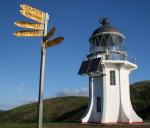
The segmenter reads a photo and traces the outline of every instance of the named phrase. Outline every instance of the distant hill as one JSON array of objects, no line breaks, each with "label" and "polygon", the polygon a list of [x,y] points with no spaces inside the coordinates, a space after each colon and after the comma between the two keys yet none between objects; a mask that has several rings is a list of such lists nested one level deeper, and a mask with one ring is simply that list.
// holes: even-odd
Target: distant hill
[{"label": "distant hill", "polygon": [[[61,97],[49,99],[44,100],[44,122],[63,122],[79,122],[81,118],[85,112],[87,107],[88,102],[88,98],[86,97],[77,97],[72,96],[68,97]],[[131,97],[132,103],[134,108],[138,114],[140,116],[144,119],[148,120],[149,119],[150,121],[150,81],[141,81],[143,82],[139,82],[132,85],[130,89],[131,91]],[[31,123],[36,122],[37,112],[37,103],[32,103],[30,104],[24,105],[10,110],[8,111],[1,111],[0,114],[0,123],[8,122],[11,123]]]},{"label": "distant hill", "polygon": [[[61,97],[49,99],[44,100],[44,122],[48,122],[53,121],[57,122],[58,121],[65,121],[78,122],[83,115],[87,106],[88,100],[88,98],[84,97],[76,97],[72,96],[70,97]],[[37,112],[37,103],[33,103],[25,105],[3,112],[0,112],[0,123],[8,122],[9,123],[14,123],[12,122],[19,123],[29,123],[36,122]]]},{"label": "distant hill", "polygon": [[138,82],[131,85],[133,86],[130,86],[131,94],[131,100],[134,108],[137,112],[139,116],[140,114],[140,117],[144,118],[142,119],[150,120],[150,81],[140,81],[142,82]]}]

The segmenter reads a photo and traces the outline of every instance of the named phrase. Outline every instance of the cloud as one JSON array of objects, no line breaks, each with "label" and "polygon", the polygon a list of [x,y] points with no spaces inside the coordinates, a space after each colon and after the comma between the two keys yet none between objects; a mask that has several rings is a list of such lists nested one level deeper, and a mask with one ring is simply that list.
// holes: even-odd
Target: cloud
[{"label": "cloud", "polygon": [[34,98],[34,99],[23,101],[23,104],[28,104],[36,102],[38,102],[38,98]]},{"label": "cloud", "polygon": [[13,108],[17,106],[18,105],[10,104],[0,104],[0,110],[8,110]]},{"label": "cloud", "polygon": [[88,96],[89,95],[88,91],[89,92],[87,87],[82,87],[78,89],[65,89],[56,93],[56,96]]},{"label": "cloud", "polygon": [[18,92],[22,92],[24,89],[24,84],[23,83],[19,83],[21,84],[17,85],[16,89]]},{"label": "cloud", "polygon": [[36,98],[32,98],[34,99],[28,99],[24,100],[26,99],[22,100],[24,99],[20,100],[14,100],[12,104],[0,104],[0,110],[9,110],[16,107],[26,104],[30,104],[31,103],[37,102],[39,100]]},{"label": "cloud", "polygon": [[[75,89],[69,89],[67,88],[63,90],[58,92],[53,96],[51,96],[43,99],[53,98],[56,97],[71,96],[88,96],[89,94],[89,92],[88,87],[83,86],[83,87]],[[12,105],[11,103],[9,104],[0,104],[0,109],[4,110],[8,110],[24,104],[28,104],[30,103],[37,102],[38,100],[38,98],[34,98],[30,97],[32,98],[18,99],[17,99],[14,101],[13,101]],[[24,85],[25,84],[21,83],[17,86],[16,85],[16,89],[19,93],[20,92],[24,91]]]},{"label": "cloud", "polygon": [[16,99],[14,102],[18,104],[29,104],[35,102],[39,101],[38,100],[38,98],[28,98],[22,99],[24,98],[20,99]]}]

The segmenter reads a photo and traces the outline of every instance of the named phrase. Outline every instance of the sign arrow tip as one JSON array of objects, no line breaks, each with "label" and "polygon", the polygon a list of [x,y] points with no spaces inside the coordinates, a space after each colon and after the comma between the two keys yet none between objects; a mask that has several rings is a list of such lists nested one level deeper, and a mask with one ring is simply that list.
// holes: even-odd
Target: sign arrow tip
[{"label": "sign arrow tip", "polygon": [[15,32],[12,34],[15,36],[17,36]]},{"label": "sign arrow tip", "polygon": [[15,21],[14,23],[16,25],[17,25]]},{"label": "sign arrow tip", "polygon": [[23,5],[23,4],[21,4],[20,6],[22,9]]}]

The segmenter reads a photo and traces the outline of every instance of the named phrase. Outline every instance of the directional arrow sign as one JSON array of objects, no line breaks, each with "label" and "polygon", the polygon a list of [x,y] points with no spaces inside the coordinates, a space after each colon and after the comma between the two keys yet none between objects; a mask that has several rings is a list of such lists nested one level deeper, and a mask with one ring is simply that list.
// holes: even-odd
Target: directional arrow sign
[{"label": "directional arrow sign", "polygon": [[43,31],[35,30],[21,30],[23,31],[18,31],[14,33],[14,35],[20,37],[24,37],[29,36],[30,37],[39,36],[43,36]]},{"label": "directional arrow sign", "polygon": [[40,24],[30,23],[22,21],[17,21],[19,22],[15,22],[15,26],[16,25],[23,28],[28,28],[40,30],[44,30],[44,24]]},{"label": "directional arrow sign", "polygon": [[60,43],[64,40],[64,37],[58,37],[54,39],[46,42],[44,44],[45,49],[46,48],[51,47]]},{"label": "directional arrow sign", "polygon": [[44,37],[43,42],[47,41],[50,37],[52,37],[54,33],[56,30],[56,28],[54,27],[47,33],[48,34]]},{"label": "directional arrow sign", "polygon": [[24,10],[29,12],[35,15],[39,15],[37,16],[41,17],[45,16],[45,13],[39,10],[28,5],[23,5],[25,4],[19,6]]},{"label": "directional arrow sign", "polygon": [[45,15],[39,16],[31,12],[24,10],[20,10],[20,13],[26,17],[36,21],[40,23],[44,23],[45,19]]}]

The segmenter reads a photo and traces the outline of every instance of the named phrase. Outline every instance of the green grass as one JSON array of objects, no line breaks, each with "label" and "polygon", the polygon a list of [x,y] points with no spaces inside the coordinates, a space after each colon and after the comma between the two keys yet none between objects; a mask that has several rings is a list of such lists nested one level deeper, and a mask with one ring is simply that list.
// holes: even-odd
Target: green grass
[{"label": "green grass", "polygon": [[[43,128],[111,128],[109,127],[114,128],[150,128],[150,125],[102,125],[90,124],[86,125],[88,124],[84,125],[79,123],[46,123]],[[0,128],[37,128],[36,125],[37,124],[0,124]]]},{"label": "green grass", "polygon": [[0,124],[0,128],[36,128],[36,125],[34,124],[18,124],[12,123],[6,124],[8,123],[4,124]]}]

